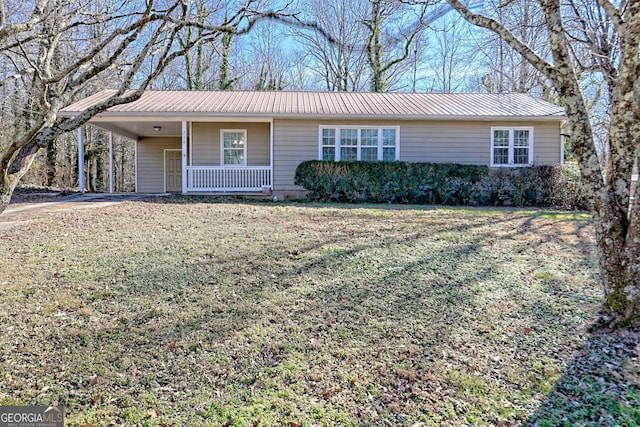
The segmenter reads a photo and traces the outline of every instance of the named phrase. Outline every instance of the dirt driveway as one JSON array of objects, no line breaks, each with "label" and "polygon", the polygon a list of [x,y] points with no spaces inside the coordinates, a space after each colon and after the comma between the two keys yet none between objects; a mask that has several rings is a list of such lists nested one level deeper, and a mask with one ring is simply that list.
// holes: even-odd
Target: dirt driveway
[{"label": "dirt driveway", "polygon": [[82,194],[73,194],[66,196],[60,196],[55,193],[44,193],[37,197],[33,197],[22,199],[18,197],[14,200],[0,216],[0,230],[41,218],[45,218],[53,213],[64,212],[81,209],[92,209],[114,205],[125,201],[145,199],[146,195],[136,194],[106,194],[102,193]]}]

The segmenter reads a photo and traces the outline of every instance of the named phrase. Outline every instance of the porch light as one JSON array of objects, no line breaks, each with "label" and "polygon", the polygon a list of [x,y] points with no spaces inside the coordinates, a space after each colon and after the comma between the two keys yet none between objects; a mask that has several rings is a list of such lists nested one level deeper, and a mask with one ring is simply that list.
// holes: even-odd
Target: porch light
[{"label": "porch light", "polygon": [[159,126],[155,125],[157,126],[153,126],[153,130],[156,132],[159,132],[162,128],[163,127]]}]

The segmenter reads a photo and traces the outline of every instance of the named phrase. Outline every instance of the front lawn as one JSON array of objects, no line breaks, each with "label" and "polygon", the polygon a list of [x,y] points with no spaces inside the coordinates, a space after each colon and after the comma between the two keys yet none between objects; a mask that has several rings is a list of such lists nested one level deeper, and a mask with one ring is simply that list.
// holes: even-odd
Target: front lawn
[{"label": "front lawn", "polygon": [[357,426],[562,425],[640,425],[640,365],[636,347],[640,333],[587,333],[603,299],[597,283],[591,224],[587,215],[529,211],[407,207],[245,203],[176,197],[66,213],[0,231],[0,405],[65,404],[68,425]]}]

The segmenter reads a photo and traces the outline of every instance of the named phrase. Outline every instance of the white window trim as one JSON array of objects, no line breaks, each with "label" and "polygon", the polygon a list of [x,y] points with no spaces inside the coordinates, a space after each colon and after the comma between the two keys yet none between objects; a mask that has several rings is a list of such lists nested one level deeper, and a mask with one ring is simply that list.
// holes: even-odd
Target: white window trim
[{"label": "white window trim", "polygon": [[[380,126],[358,125],[323,125],[319,127],[318,138],[318,159],[322,160],[323,156],[323,129],[335,129],[335,143],[333,146],[335,149],[335,161],[340,161],[340,150],[342,146],[340,145],[341,133],[341,129],[357,129],[357,161],[361,161],[361,151],[362,147],[361,140],[361,130],[368,129],[376,129],[378,132],[378,161],[382,161],[385,146],[383,144],[383,130],[387,129],[391,129],[395,130],[395,152],[396,156],[395,161],[400,160],[400,126]],[[368,148],[373,146],[364,146]]]},{"label": "white window trim", "polygon": [[[527,167],[533,165],[534,153],[534,127],[510,126],[497,126],[491,127],[490,144],[490,167]],[[529,142],[528,163],[524,164],[517,164],[513,163],[514,155],[514,130],[525,130],[529,131]],[[495,152],[494,148],[494,136],[496,130],[505,130],[509,131],[508,159],[509,159],[508,164],[496,164],[494,157]]]},{"label": "white window trim", "polygon": [[[224,167],[247,167],[247,148],[248,144],[247,135],[247,129],[220,129],[220,165]],[[243,133],[244,143],[243,152],[243,164],[228,165],[224,163],[224,149],[225,151],[224,142],[224,133]]]}]

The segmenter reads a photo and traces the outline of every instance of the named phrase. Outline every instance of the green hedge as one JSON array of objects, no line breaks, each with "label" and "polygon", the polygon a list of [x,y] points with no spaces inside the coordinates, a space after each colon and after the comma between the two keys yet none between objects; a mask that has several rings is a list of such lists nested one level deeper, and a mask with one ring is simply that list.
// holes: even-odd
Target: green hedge
[{"label": "green hedge", "polygon": [[536,166],[525,168],[499,168],[491,169],[487,166],[444,163],[380,162],[348,162],[308,161],[300,164],[296,171],[295,182],[309,191],[308,196],[311,200],[353,203],[405,203],[484,206],[525,206],[571,208],[581,209],[586,206],[578,183],[568,180],[560,166]]}]

